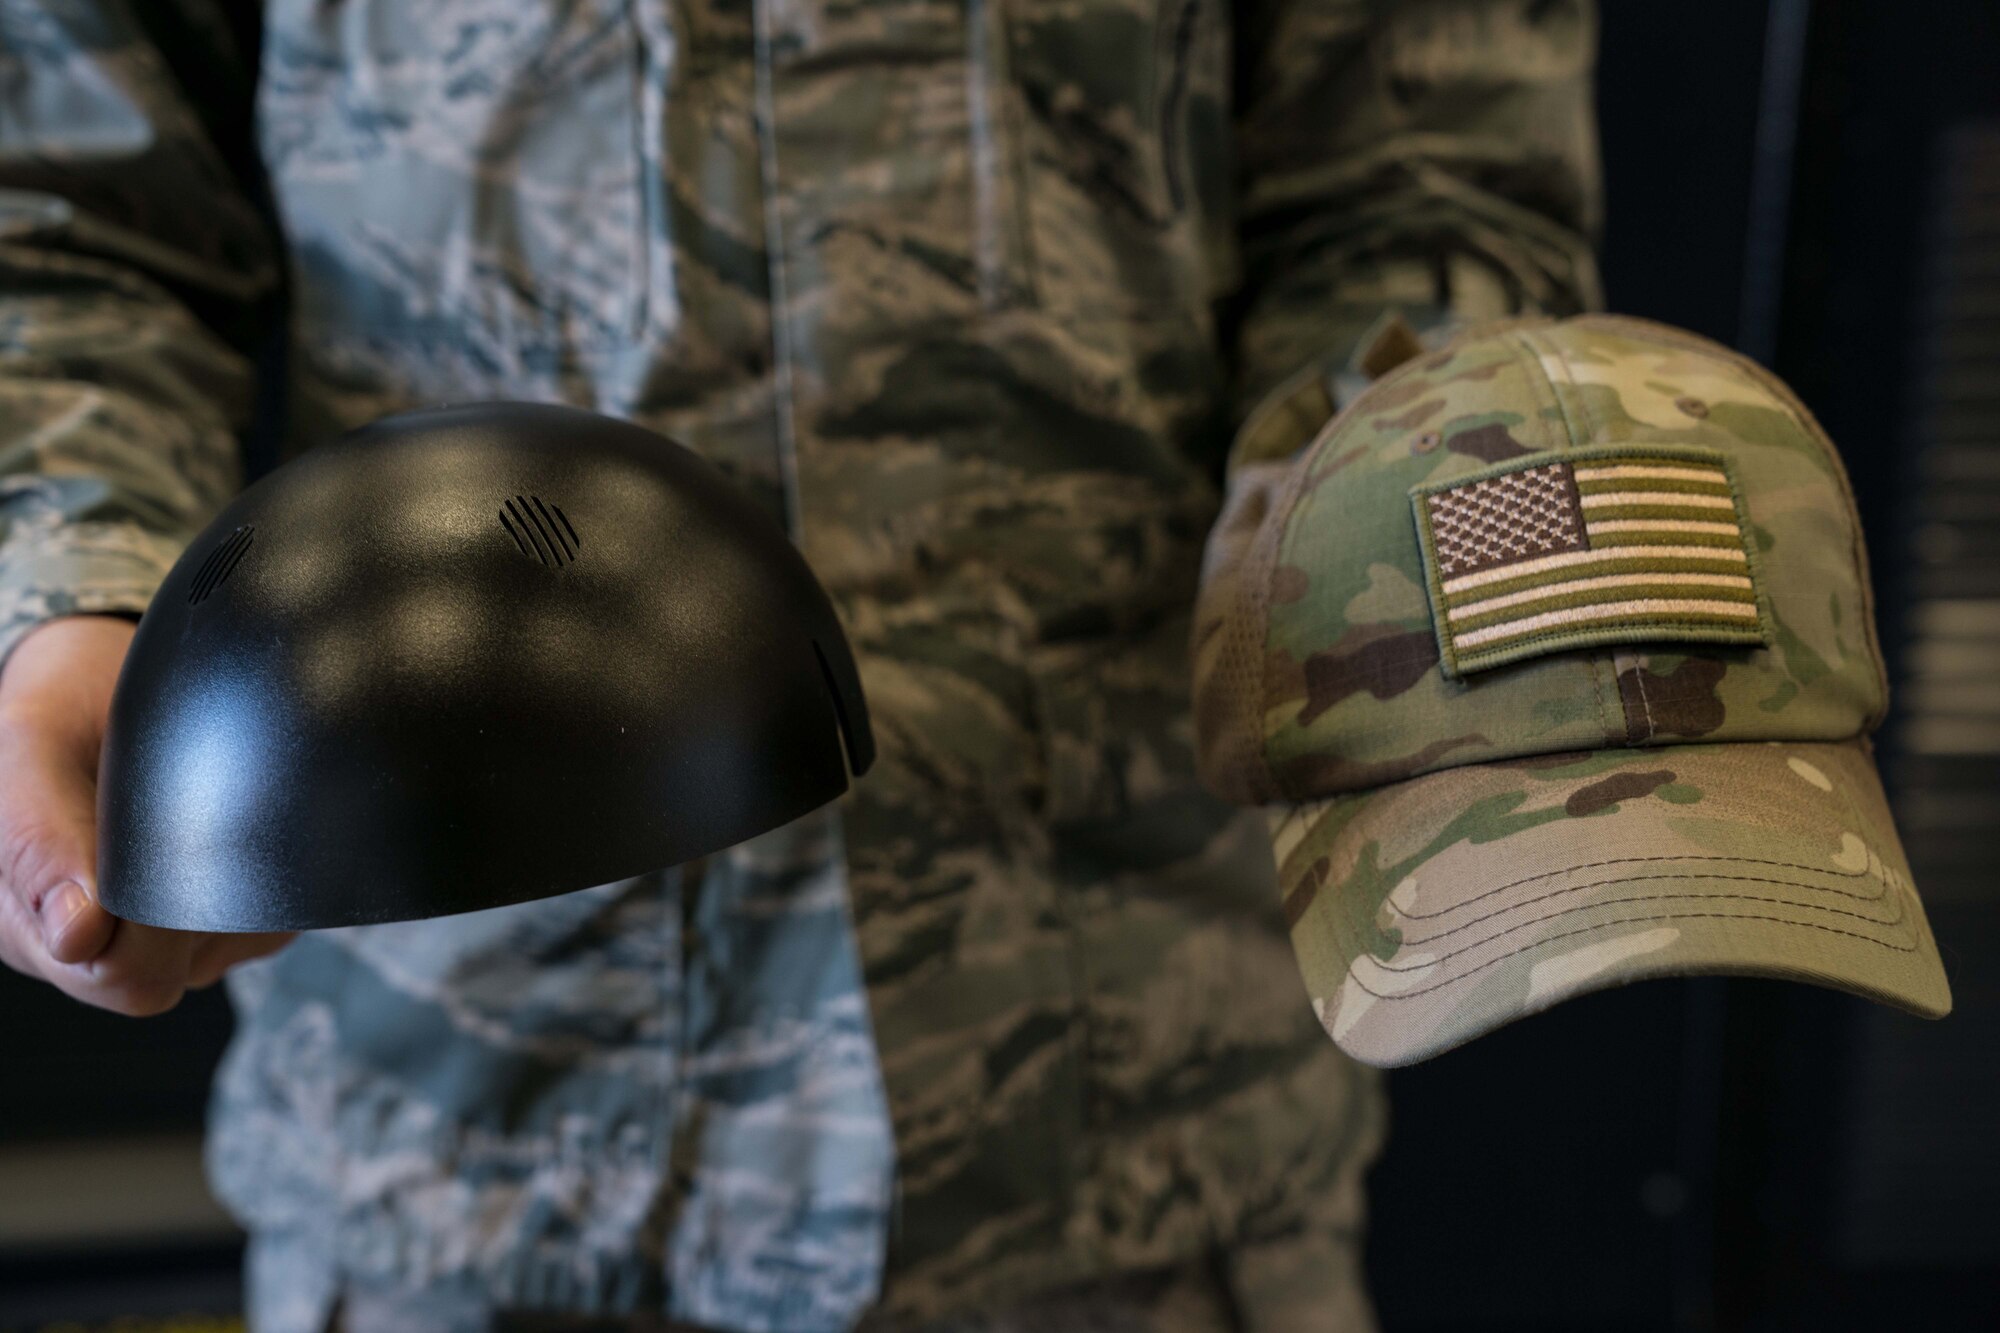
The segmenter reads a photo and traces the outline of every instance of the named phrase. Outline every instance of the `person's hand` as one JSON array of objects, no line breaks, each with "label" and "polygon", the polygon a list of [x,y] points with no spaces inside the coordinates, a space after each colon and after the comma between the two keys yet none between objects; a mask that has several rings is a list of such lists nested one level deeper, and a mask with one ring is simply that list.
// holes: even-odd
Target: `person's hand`
[{"label": "person's hand", "polygon": [[0,962],[22,974],[43,979],[81,1001],[123,1014],[146,1017],[173,1008],[188,989],[210,985],[234,964],[276,951],[293,937],[288,934],[208,934],[151,927],[111,917],[96,901],[96,778],[113,686],[136,627],[118,618],[83,615],[53,619],[24,635],[0,672]]}]

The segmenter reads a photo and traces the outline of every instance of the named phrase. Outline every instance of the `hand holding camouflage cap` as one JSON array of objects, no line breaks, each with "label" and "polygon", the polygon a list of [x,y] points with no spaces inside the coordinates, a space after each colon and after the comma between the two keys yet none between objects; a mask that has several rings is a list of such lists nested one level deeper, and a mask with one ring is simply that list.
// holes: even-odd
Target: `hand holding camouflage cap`
[{"label": "hand holding camouflage cap", "polygon": [[1350,1055],[1384,1067],[1419,1061],[1569,997],[1640,977],[1732,973],[1819,982],[1935,1017],[1950,1011],[1948,986],[1874,767],[1869,741],[1887,702],[1859,524],[1844,471],[1825,433],[1784,385],[1745,358],[1691,334],[1632,319],[1584,317],[1472,328],[1432,353],[1394,324],[1360,360],[1376,378],[1292,458],[1236,458],[1230,505],[1210,541],[1195,631],[1197,729],[1204,777],[1230,800],[1267,807],[1294,947],[1321,1023]]}]

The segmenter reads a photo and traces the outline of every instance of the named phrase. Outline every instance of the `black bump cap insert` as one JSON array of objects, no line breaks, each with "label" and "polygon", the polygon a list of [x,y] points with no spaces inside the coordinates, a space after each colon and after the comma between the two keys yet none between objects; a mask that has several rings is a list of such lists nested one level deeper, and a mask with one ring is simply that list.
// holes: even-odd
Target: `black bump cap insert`
[{"label": "black bump cap insert", "polygon": [[[139,923],[210,932],[307,929],[432,917],[550,896],[685,862],[777,827],[837,797],[873,760],[873,741],[853,657],[828,597],[780,526],[705,459],[643,428],[574,409],[502,402],[395,415],[307,453],[243,491],[189,547],[142,618],[115,690],[99,778],[100,892],[108,911]],[[562,565],[527,560],[495,515],[516,495],[557,503],[585,538]],[[192,604],[189,591],[213,553],[246,527],[256,535],[226,581]]]}]

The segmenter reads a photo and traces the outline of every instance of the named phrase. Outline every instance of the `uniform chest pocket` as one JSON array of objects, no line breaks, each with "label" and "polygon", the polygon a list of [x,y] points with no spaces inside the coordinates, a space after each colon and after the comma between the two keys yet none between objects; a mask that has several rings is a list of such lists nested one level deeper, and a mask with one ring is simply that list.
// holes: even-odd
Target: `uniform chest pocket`
[{"label": "uniform chest pocket", "polygon": [[1206,264],[1226,202],[1227,33],[1223,15],[1212,0],[1004,0],[1013,85],[1018,95],[1022,166],[1041,306],[1076,321],[1197,309],[1208,297]]},{"label": "uniform chest pocket", "polygon": [[396,363],[381,355],[447,347],[468,379],[545,367],[568,352],[606,347],[634,337],[646,325],[651,226],[641,136],[648,55],[624,0],[423,0],[274,0],[267,21],[259,112],[261,141],[297,265],[301,335],[310,355]]}]

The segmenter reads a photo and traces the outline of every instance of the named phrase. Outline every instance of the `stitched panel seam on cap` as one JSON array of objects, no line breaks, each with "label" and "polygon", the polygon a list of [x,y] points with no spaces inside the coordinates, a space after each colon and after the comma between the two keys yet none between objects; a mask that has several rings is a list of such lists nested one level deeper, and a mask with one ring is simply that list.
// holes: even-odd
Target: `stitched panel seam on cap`
[{"label": "stitched panel seam on cap", "polygon": [[[1532,369],[1529,382],[1547,393],[1546,403],[1557,408],[1566,438],[1559,442],[1551,440],[1546,447],[1563,456],[1596,443],[1595,423],[1588,419],[1588,402],[1581,403],[1586,416],[1581,434],[1565,400],[1550,373],[1543,353],[1559,362],[1572,389],[1577,386],[1566,357],[1551,338],[1544,337],[1540,330],[1520,329],[1511,336],[1527,350]],[[1582,653],[1588,666],[1599,725],[1606,747],[1628,743],[1629,729],[1622,693],[1616,688],[1617,672],[1610,650],[1586,650]],[[1608,671],[1612,686],[1607,690],[1605,678]]]},{"label": "stitched panel seam on cap", "polygon": [[1821,424],[1785,382],[1753,359],[1724,345],[1679,329],[1631,316],[1593,315],[1578,317],[1581,322],[1612,329],[1669,346],[1713,356],[1750,377],[1792,412],[1795,423],[1828,461],[1845,505],[1851,540],[1851,557],[1862,600],[1862,623],[1877,681],[1876,707],[1864,721],[1861,734],[1868,734],[1877,728],[1888,710],[1888,681],[1875,618],[1874,592],[1868,573],[1865,540],[1850,479],[1841,456]]}]

